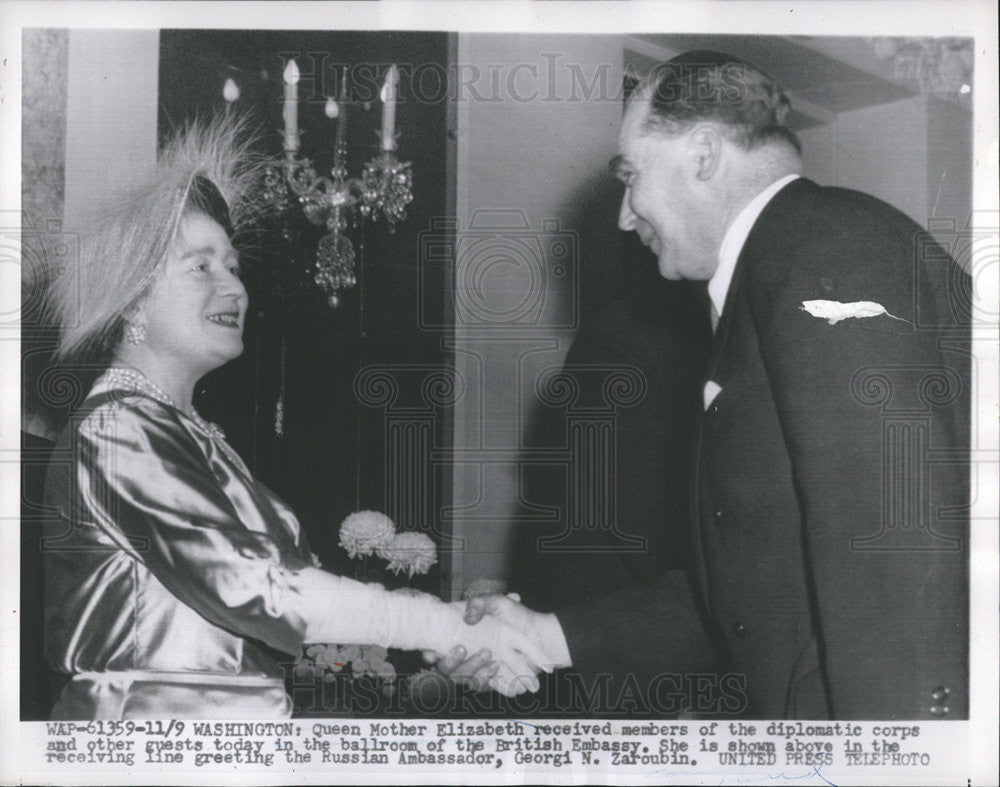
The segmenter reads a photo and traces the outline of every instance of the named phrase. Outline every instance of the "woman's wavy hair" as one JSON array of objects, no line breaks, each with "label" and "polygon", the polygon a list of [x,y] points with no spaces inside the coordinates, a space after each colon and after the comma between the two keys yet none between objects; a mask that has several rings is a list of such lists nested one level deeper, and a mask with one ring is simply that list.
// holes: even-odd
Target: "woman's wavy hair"
[{"label": "woman's wavy hair", "polygon": [[151,178],[115,203],[81,234],[79,259],[53,279],[49,288],[49,308],[60,329],[59,358],[82,356],[107,357],[121,342],[128,315],[142,298],[164,263],[183,216],[190,211],[204,212],[223,226],[231,237],[248,227],[256,215],[251,201],[264,166],[264,159],[252,151],[253,141],[243,122],[228,114],[209,121],[191,121],[163,147]]},{"label": "woman's wavy hair", "polygon": [[655,67],[642,81],[632,95],[632,100],[649,99],[649,113],[645,121],[646,128],[673,135],[683,133],[698,122],[708,120],[720,122],[728,131],[730,138],[743,149],[752,150],[766,143],[779,141],[789,145],[801,154],[801,143],[786,123],[791,108],[789,100],[777,81],[760,69],[740,59],[713,50],[697,50],[680,55]]}]

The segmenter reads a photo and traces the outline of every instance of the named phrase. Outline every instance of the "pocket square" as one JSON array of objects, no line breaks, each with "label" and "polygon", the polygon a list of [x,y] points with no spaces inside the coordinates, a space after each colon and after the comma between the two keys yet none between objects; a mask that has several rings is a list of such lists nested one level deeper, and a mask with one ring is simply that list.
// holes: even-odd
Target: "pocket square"
[{"label": "pocket square", "polygon": [[829,300],[810,300],[803,302],[799,308],[813,316],[827,320],[828,324],[833,325],[843,320],[854,318],[871,318],[883,315],[892,319],[909,323],[909,321],[891,314],[881,304],[870,301],[861,301],[847,303]]},{"label": "pocket square", "polygon": [[706,412],[712,403],[721,391],[723,389],[715,382],[710,380],[705,383],[703,391],[704,409]]}]

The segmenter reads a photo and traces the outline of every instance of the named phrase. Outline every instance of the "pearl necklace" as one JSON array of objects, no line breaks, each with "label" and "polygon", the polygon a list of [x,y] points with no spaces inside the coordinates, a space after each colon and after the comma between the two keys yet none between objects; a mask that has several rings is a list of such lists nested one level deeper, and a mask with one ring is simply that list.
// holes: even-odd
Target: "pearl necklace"
[{"label": "pearl necklace", "polygon": [[121,367],[112,367],[104,372],[99,381],[104,383],[110,387],[123,387],[146,395],[171,407],[187,416],[203,431],[210,437],[224,443],[225,437],[223,430],[217,425],[202,418],[193,408],[190,412],[186,412],[175,403],[173,399],[162,390],[159,386],[138,370]]}]

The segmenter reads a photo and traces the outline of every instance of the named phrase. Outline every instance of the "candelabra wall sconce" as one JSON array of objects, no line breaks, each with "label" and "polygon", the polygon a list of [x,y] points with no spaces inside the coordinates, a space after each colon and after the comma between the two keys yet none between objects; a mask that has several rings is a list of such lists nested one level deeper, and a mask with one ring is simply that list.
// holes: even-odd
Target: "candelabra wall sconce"
[{"label": "candelabra wall sconce", "polygon": [[[279,213],[286,213],[297,205],[311,224],[326,227],[326,233],[319,240],[312,269],[313,280],[326,293],[328,304],[335,309],[339,305],[342,292],[354,286],[357,280],[355,245],[344,232],[359,220],[384,220],[392,233],[397,223],[406,219],[406,206],[413,200],[411,164],[396,157],[398,137],[395,126],[399,73],[395,64],[389,68],[380,94],[382,113],[379,152],[363,166],[360,177],[349,177],[346,135],[349,100],[347,68],[343,68],[338,98],[328,97],[325,107],[325,115],[336,123],[333,164],[328,177],[318,174],[311,160],[299,156],[300,138],[298,123],[298,84],[301,74],[293,58],[284,69],[283,136],[283,157],[268,164],[261,201]],[[227,102],[232,103],[240,93],[230,79],[223,91]]]}]

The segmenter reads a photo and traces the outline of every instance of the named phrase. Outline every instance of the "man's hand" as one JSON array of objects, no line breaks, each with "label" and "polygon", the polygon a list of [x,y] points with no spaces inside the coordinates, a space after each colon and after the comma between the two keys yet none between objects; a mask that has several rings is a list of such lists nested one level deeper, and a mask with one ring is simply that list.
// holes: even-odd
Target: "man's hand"
[{"label": "man's hand", "polygon": [[[517,594],[476,596],[468,601],[464,610],[464,621],[474,627],[487,617],[490,629],[499,624],[506,629],[516,633],[518,637],[531,642],[529,662],[546,671],[572,664],[561,627],[555,615],[536,612],[520,604]],[[510,672],[514,660],[506,653],[506,659],[494,659],[489,648],[481,648],[468,658],[466,648],[458,646],[445,655],[425,650],[424,659],[430,664],[434,664],[437,671],[461,685],[477,691],[489,686],[510,696],[525,691],[538,691],[539,685],[533,675],[520,675],[512,682]],[[520,667],[525,666],[525,661],[520,659]]]},{"label": "man's hand", "polygon": [[482,691],[489,688],[490,681],[496,676],[500,669],[500,664],[492,658],[490,649],[483,649],[468,657],[464,646],[459,645],[443,656],[434,651],[423,651],[423,659],[429,665],[434,666],[437,671],[457,684],[473,691]]},{"label": "man's hand", "polygon": [[[493,658],[490,649],[483,649],[466,658],[466,649],[460,645],[452,649],[446,656],[434,651],[423,651],[423,660],[429,665],[434,666],[437,671],[457,684],[473,691],[483,691],[489,688],[489,681],[499,672],[500,664]],[[520,601],[520,596],[514,592],[506,595],[515,601]],[[453,607],[462,608],[463,616],[465,611],[463,602],[453,602]]]},{"label": "man's hand", "polygon": [[519,603],[516,596],[485,595],[474,597],[468,600],[464,617],[466,623],[474,625],[488,615],[495,618],[521,633],[538,646],[545,655],[545,663],[538,665],[549,671],[554,668],[570,666],[572,662],[561,626],[554,614],[539,613]]},{"label": "man's hand", "polygon": [[[467,607],[461,602],[455,602],[448,605],[457,625],[450,628],[448,636],[453,638],[450,646],[461,645],[467,653],[474,654],[473,658],[479,660],[483,651],[489,651],[494,663],[490,666],[474,663],[466,665],[462,662],[458,673],[467,685],[477,685],[483,681],[500,693],[512,697],[525,692],[538,691],[539,683],[535,675],[541,669],[552,670],[548,665],[549,658],[540,646],[519,630],[506,624],[499,617],[487,617],[475,625],[469,625],[462,620]],[[497,666],[496,671],[491,674],[492,666]]]}]

